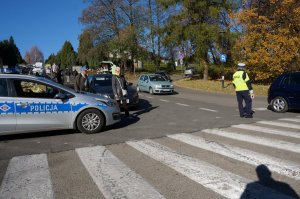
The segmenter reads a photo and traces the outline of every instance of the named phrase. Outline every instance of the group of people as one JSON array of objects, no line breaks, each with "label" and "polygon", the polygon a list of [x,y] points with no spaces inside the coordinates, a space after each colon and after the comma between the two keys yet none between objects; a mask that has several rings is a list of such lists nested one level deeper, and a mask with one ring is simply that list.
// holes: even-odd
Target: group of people
[{"label": "group of people", "polygon": [[[240,117],[247,118],[253,118],[254,111],[252,109],[252,101],[254,98],[253,88],[250,79],[248,75],[245,71],[245,63],[238,63],[238,69],[233,75],[233,79],[232,83],[235,89]],[[129,116],[128,105],[129,101],[127,91],[127,83],[125,77],[121,73],[121,67],[113,67],[112,70],[113,77],[112,78],[112,85],[113,91],[115,98],[115,100],[119,103],[120,107],[124,108],[126,116]],[[79,92],[86,91],[91,91],[87,79],[87,67],[83,65],[80,69],[80,73],[76,76],[75,81],[75,86],[74,84],[75,91]]]},{"label": "group of people", "polygon": [[[128,108],[129,101],[127,89],[127,82],[124,76],[125,75],[121,75],[121,68],[119,67],[115,67],[113,68],[112,69],[112,75],[113,73],[112,80],[112,88],[114,95],[115,100],[118,102],[120,107],[124,109],[125,113],[125,116],[128,117],[129,115],[129,106]],[[81,66],[83,67],[80,67],[80,73],[75,77],[75,81],[74,88],[76,92],[82,92],[84,91],[91,92],[91,88],[88,82],[88,75],[87,70],[89,69],[85,66]]]}]

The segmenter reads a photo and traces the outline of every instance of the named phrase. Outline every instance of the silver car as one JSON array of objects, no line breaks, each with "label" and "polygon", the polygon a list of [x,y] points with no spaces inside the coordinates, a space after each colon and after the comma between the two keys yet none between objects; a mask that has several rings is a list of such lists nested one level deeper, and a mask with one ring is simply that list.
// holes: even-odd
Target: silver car
[{"label": "silver car", "polygon": [[145,91],[151,93],[149,94],[162,93],[173,93],[174,91],[174,87],[170,80],[165,79],[164,77],[158,74],[144,74],[140,76],[137,83],[137,91]]},{"label": "silver car", "polygon": [[90,134],[100,132],[106,126],[111,125],[120,121],[120,110],[118,105],[115,100],[88,93],[77,93],[71,89],[47,79],[41,77],[22,75],[4,74],[0,74],[0,135],[54,130],[65,129],[77,129],[84,133]]}]

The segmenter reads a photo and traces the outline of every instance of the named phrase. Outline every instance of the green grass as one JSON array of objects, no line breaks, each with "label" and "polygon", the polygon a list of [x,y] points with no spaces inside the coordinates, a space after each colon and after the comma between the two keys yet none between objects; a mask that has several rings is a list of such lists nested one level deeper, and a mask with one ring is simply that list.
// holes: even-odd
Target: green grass
[{"label": "green grass", "polygon": [[[222,85],[220,79],[219,81],[215,81],[209,80],[207,81],[199,79],[192,79],[186,78],[177,81],[173,81],[174,85],[181,87],[188,88],[196,90],[200,90],[204,91],[218,93],[231,94],[235,95],[235,91],[232,85],[230,85],[226,87],[230,82],[225,80],[224,84],[226,88],[222,88]],[[267,96],[269,86],[252,84],[255,96]]]}]

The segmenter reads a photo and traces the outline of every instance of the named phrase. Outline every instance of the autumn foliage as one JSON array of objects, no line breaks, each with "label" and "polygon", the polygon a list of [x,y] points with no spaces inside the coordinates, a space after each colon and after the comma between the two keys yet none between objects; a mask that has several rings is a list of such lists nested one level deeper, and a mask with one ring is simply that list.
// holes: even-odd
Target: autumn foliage
[{"label": "autumn foliage", "polygon": [[300,70],[300,5],[300,0],[268,0],[266,1],[261,1],[247,9],[247,8],[236,14],[232,15],[233,20],[241,23],[242,31],[242,35],[236,43],[234,48],[236,59],[241,59],[247,63],[249,72],[254,76],[256,81],[265,82],[284,72],[291,71]]}]

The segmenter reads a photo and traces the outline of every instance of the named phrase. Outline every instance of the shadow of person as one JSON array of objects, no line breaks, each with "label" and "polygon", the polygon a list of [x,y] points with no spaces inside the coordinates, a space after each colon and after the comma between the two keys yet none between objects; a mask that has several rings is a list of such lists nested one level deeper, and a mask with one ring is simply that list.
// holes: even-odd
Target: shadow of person
[{"label": "shadow of person", "polygon": [[256,171],[258,179],[258,181],[247,184],[246,188],[245,189],[240,198],[241,199],[277,199],[290,198],[294,198],[299,199],[299,197],[295,191],[287,183],[276,181],[271,177],[271,172],[266,165],[260,164],[262,165],[260,165],[256,167]]}]

